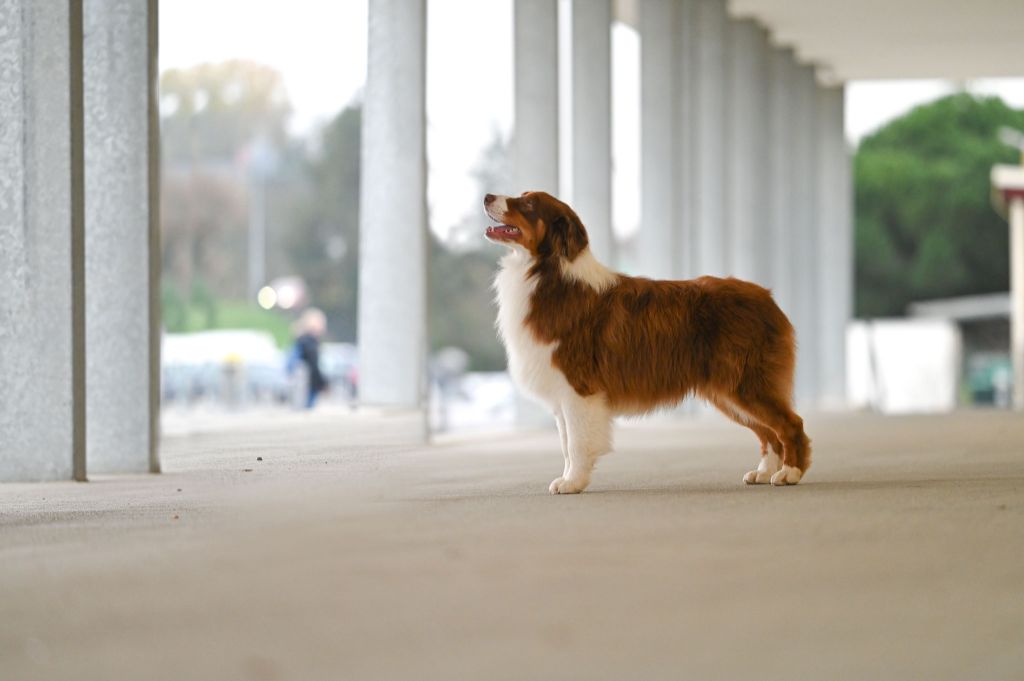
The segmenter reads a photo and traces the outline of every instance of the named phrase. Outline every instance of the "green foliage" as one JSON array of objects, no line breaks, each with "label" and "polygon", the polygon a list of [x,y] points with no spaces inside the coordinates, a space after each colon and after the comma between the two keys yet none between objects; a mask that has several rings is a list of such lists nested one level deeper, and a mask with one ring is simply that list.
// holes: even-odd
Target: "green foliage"
[{"label": "green foliage", "polygon": [[200,315],[202,328],[218,328],[218,305],[211,293],[209,289],[201,279],[197,279],[193,281],[190,301],[193,313]]},{"label": "green foliage", "polygon": [[266,331],[272,335],[279,348],[286,348],[292,341],[292,334],[290,321],[282,314],[276,311],[263,309],[255,305],[241,301],[218,301],[216,324],[211,328],[222,329],[252,329]]},{"label": "green foliage", "polygon": [[500,247],[492,245],[477,251],[453,252],[431,237],[431,253],[429,274],[430,338],[432,351],[448,346],[458,346],[469,353],[471,370],[503,370],[506,364],[505,352],[497,338],[494,322],[496,313],[492,286],[497,260],[501,255]]},{"label": "green foliage", "polygon": [[[292,228],[286,236],[285,247],[294,270],[306,279],[312,304],[326,311],[332,338],[355,342],[358,308],[359,206],[361,107],[354,105],[345,109],[328,125],[323,134],[321,153],[307,164],[309,192],[294,198]],[[428,292],[430,349],[434,351],[449,345],[465,349],[470,357],[470,368],[477,370],[495,370],[505,368],[505,357],[494,328],[495,311],[491,286],[498,256],[497,247],[475,250],[486,244],[481,237],[483,227],[481,210],[472,205],[471,216],[460,227],[465,229],[466,241],[476,247],[472,250],[454,251],[429,234]],[[486,151],[477,172],[481,180],[495,175],[505,151],[498,138]]]},{"label": "green foliage", "polygon": [[261,137],[280,147],[286,138],[285,123],[291,110],[281,75],[272,68],[248,61],[234,60],[213,64],[203,64],[185,69],[171,69],[161,74],[160,83],[162,118],[161,132],[165,162],[173,163],[217,160],[232,161],[237,153],[254,139]]},{"label": "green foliage", "polygon": [[[188,291],[200,280],[217,298],[239,298],[247,295],[247,228],[251,207],[250,182],[257,164],[267,173],[270,159],[283,153],[287,145],[286,124],[290,109],[281,75],[269,66],[236,60],[165,71],[161,77],[161,130],[163,161],[161,200],[161,235],[163,247],[163,269],[181,290]],[[268,224],[268,243],[272,242],[274,225]]]},{"label": "green foliage", "polygon": [[266,331],[272,334],[279,347],[285,348],[291,341],[291,332],[289,320],[278,312],[265,310],[255,305],[241,301],[215,299],[200,281],[193,288],[191,297],[186,299],[174,285],[165,280],[162,287],[162,315],[164,328],[170,333],[182,333],[221,329],[250,329]]},{"label": "green foliage", "polygon": [[[246,295],[247,222],[251,205],[243,167],[256,140],[273,148],[277,161],[267,186],[267,278],[296,274],[306,281],[310,304],[325,310],[332,340],[357,340],[361,126],[361,105],[348,106],[323,129],[319,140],[288,140],[285,128],[289,107],[279,74],[264,65],[236,61],[165,72],[160,80],[165,170],[163,177],[162,214],[164,323],[169,332],[222,328],[264,328],[274,333],[280,344],[288,341],[287,319],[246,303],[230,302]],[[456,345],[468,351],[473,369],[499,369],[505,366],[504,354],[495,334],[491,283],[498,255],[496,247],[483,246],[483,217],[478,205],[469,205],[465,219],[450,230],[459,246],[456,250],[430,236],[428,274],[430,349]],[[474,172],[484,192],[502,190],[507,172],[507,143],[496,133]]]},{"label": "green foliage", "polygon": [[343,110],[324,130],[319,155],[304,164],[303,172],[308,180],[308,190],[295,195],[291,202],[291,228],[282,240],[293,270],[306,280],[312,304],[322,309],[327,316],[331,335],[335,340],[356,341],[358,291],[360,159],[361,111],[360,106],[350,106]]},{"label": "green foliage", "polygon": [[162,178],[161,209],[162,270],[182,291],[190,291],[199,279],[220,297],[242,297],[245,293],[245,275],[247,248],[247,207],[245,189],[235,178],[198,167],[187,171],[165,172]]},{"label": "green foliage", "polygon": [[187,327],[188,305],[176,287],[168,281],[164,281],[161,288],[161,310],[163,326],[170,332],[180,332]]},{"label": "green foliage", "polygon": [[1015,163],[1018,154],[1000,143],[996,134],[1001,125],[1024,129],[1024,112],[1011,109],[997,98],[976,98],[967,94],[956,94],[919,107],[863,140],[855,157],[856,215],[856,315],[866,317],[902,314],[911,301],[1007,290],[1009,284],[1007,223],[990,207],[989,173],[993,163]]}]

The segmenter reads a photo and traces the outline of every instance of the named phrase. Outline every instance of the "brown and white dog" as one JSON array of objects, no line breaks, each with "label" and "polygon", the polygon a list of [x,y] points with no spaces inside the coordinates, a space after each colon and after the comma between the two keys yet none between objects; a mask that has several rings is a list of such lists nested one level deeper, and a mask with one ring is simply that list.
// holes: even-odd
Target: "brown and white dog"
[{"label": "brown and white dog", "polygon": [[584,225],[569,206],[543,192],[528,192],[517,198],[487,194],[484,201],[485,211],[498,225],[487,228],[486,238],[509,247],[495,280],[498,306],[497,326],[508,353],[509,371],[518,386],[554,412],[565,460],[563,473],[549,485],[552,494],[579,493],[587,487],[597,458],[611,449],[611,419],[617,415],[638,415],[674,405],[691,394],[708,400],[730,418],[754,431],[761,443],[761,463],[743,477],[745,483],[797,484],[811,464],[811,449],[800,417],[791,409],[796,340],[793,327],[765,288],[733,278],[702,277],[683,281],[657,281],[614,273],[598,262],[591,253]]}]

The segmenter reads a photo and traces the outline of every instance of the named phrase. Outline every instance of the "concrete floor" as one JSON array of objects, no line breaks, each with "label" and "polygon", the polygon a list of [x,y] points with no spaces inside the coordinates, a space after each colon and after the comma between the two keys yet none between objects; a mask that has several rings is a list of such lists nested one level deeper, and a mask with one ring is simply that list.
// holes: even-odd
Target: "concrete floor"
[{"label": "concrete floor", "polygon": [[757,459],[752,435],[721,420],[620,427],[617,452],[602,461],[590,491],[576,497],[551,497],[546,486],[562,467],[554,432],[451,440],[427,449],[401,444],[409,424],[398,418],[319,415],[255,422],[228,432],[167,437],[161,476],[104,478],[89,484],[0,485],[0,680],[26,679],[577,679],[1024,679],[1024,418],[1003,413],[965,413],[939,417],[810,417],[807,428],[815,442],[815,465],[803,484],[792,488],[744,487],[739,478]]}]

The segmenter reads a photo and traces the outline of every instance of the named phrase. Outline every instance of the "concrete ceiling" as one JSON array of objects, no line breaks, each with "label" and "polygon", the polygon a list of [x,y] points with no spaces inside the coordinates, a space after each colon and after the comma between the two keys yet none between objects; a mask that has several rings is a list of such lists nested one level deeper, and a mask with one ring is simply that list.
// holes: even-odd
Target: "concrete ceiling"
[{"label": "concrete ceiling", "polygon": [[1024,0],[731,0],[729,5],[732,16],[754,18],[770,30],[774,44],[793,48],[801,61],[817,65],[821,79],[836,81],[860,79],[932,78],[965,80],[989,77],[1024,77]]},{"label": "concrete ceiling", "polygon": [[[992,77],[1024,77],[1024,0],[729,0],[730,14],[738,18],[755,18],[770,31],[774,45],[793,48],[799,60],[817,66],[819,78],[826,82],[839,83],[847,80],[929,78],[964,80]],[[616,18],[636,27],[640,0],[614,0]]]}]

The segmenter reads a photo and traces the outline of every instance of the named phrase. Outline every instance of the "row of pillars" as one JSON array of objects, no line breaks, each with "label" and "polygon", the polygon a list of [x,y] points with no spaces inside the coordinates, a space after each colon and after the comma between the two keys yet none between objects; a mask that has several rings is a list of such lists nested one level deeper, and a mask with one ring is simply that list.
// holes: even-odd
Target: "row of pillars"
[{"label": "row of pillars", "polygon": [[[852,312],[852,184],[844,128],[844,89],[819,85],[814,66],[800,63],[791,50],[773,45],[767,31],[754,20],[729,17],[724,0],[641,0],[635,4],[641,44],[641,222],[636,273],[659,278],[685,278],[701,275],[736,276],[769,286],[797,329],[799,351],[796,396],[801,408],[839,408],[845,403],[845,328]],[[364,110],[360,306],[361,390],[366,402],[421,409],[425,398],[426,319],[425,276],[426,185],[424,72],[426,0],[370,0],[369,69]],[[612,0],[572,0],[572,202],[588,228],[595,256],[615,264],[611,217],[611,48]],[[559,0],[514,0],[514,81],[513,186],[493,192],[547,191],[559,194]]]},{"label": "row of pillars", "polygon": [[852,182],[844,129],[844,91],[842,86],[826,87],[818,83],[813,66],[799,63],[791,50],[772,45],[769,33],[754,20],[730,18],[721,0],[648,0],[638,3],[642,74],[642,215],[639,272],[655,277],[682,278],[702,275],[735,276],[768,286],[797,329],[799,350],[796,397],[803,408],[839,408],[845,403],[845,326],[852,313]]},{"label": "row of pillars", "polygon": [[[159,392],[157,0],[92,2],[0,0],[0,282],[0,480],[85,479],[87,473],[156,471]],[[721,0],[646,0],[638,4],[642,49],[642,211],[640,274],[668,277],[731,273],[770,285],[797,327],[800,344],[798,399],[807,406],[842,404],[845,323],[850,315],[851,282],[849,165],[843,135],[843,91],[817,85],[812,69],[775,46],[754,22],[730,19]],[[426,391],[426,305],[425,0],[370,0],[368,76],[364,111],[360,295],[361,396],[369,404],[423,408]],[[615,255],[611,227],[611,0],[575,0],[573,4],[573,202],[587,223],[596,255],[607,262]],[[515,0],[515,188],[558,192],[558,0]]]},{"label": "row of pillars", "polygon": [[159,305],[157,45],[157,0],[54,1],[0,0],[0,387],[0,481],[86,479],[87,474],[156,472],[159,387]]}]

